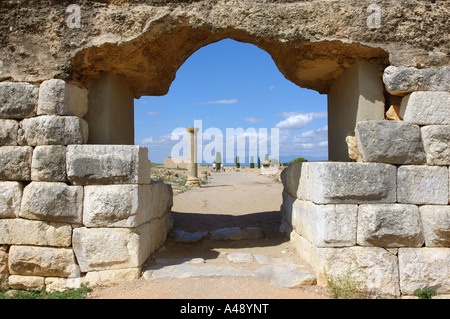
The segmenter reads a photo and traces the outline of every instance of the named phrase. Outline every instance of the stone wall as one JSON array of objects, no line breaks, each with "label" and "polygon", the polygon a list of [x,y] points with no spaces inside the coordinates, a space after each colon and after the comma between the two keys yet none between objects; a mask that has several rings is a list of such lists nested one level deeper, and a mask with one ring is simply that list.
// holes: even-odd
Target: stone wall
[{"label": "stone wall", "polygon": [[[359,278],[366,282],[367,288],[376,294],[394,297],[413,294],[416,289],[431,287],[443,294],[450,293],[450,194],[449,190],[450,140],[450,110],[449,69],[421,69],[388,67],[384,73],[384,81],[387,91],[400,96],[401,101],[398,106],[398,121],[384,120],[361,121],[356,125],[355,132],[357,162],[310,162],[290,164],[282,173],[283,190],[282,219],[281,230],[289,233],[301,257],[315,269],[319,284],[326,285],[325,272],[330,275],[341,275],[351,267]],[[435,75],[440,73],[440,81]]]},{"label": "stone wall", "polygon": [[172,188],[161,182],[151,182],[147,148],[133,145],[88,145],[88,128],[84,117],[88,110],[88,90],[60,80],[47,80],[38,85],[21,82],[0,82],[0,274],[6,277],[10,286],[16,288],[39,288],[45,285],[49,289],[63,289],[87,281],[92,286],[107,285],[140,277],[142,265],[149,255],[163,244],[172,226],[170,211],[172,204]]}]

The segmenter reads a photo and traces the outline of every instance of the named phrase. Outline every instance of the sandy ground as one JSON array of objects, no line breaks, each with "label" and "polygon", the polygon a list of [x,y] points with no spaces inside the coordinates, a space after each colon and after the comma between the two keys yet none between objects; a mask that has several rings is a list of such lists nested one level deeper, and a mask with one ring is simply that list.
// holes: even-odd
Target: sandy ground
[{"label": "sandy ground", "polygon": [[[212,173],[210,183],[174,196],[174,204],[172,210],[175,228],[190,232],[201,231],[211,231],[226,227],[258,227],[264,230],[265,238],[256,240],[224,241],[211,240],[206,238],[195,244],[176,243],[172,237],[167,240],[164,247],[150,258],[143,267],[150,265],[157,259],[203,258],[209,263],[215,264],[226,263],[226,256],[231,253],[240,252],[265,255],[270,258],[282,258],[287,257],[299,264],[304,264],[296,253],[285,235],[278,232],[280,221],[280,212],[282,185],[265,176],[259,175],[256,170],[248,171]],[[197,299],[316,299],[329,298],[324,290],[315,285],[295,288],[284,288],[265,280],[251,277],[216,277],[184,278],[163,278],[148,280],[142,278],[136,281],[93,292],[91,298],[108,299],[112,298],[121,299]]]}]

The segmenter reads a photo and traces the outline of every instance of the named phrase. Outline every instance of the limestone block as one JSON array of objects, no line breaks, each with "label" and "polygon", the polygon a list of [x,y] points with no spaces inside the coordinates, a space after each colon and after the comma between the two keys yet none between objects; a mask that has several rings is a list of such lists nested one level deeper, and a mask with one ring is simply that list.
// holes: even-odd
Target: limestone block
[{"label": "limestone block", "polygon": [[73,183],[80,185],[105,184],[150,184],[150,162],[148,159],[148,149],[142,146],[126,145],[69,145],[67,149],[66,160],[68,180]]},{"label": "limestone block", "polygon": [[292,239],[297,251],[308,264],[310,264],[315,271],[317,276],[317,284],[324,287],[327,285],[324,271],[331,276],[342,276],[350,269],[354,271],[354,277],[358,280],[363,281],[366,290],[371,293],[385,297],[398,297],[400,293],[397,257],[383,248],[377,247],[362,247],[358,246],[338,248],[317,248],[303,237],[292,231]]},{"label": "limestone block", "polygon": [[61,145],[50,145],[46,146],[36,146],[33,152],[31,171],[31,178],[33,181],[56,182],[63,182],[67,180],[66,169],[66,147]]},{"label": "limestone block", "polygon": [[26,119],[20,122],[19,135],[18,139],[20,145],[28,145],[32,146],[43,145],[59,145],[80,144],[87,143],[88,139],[88,127],[87,122],[80,118],[75,116],[66,116],[44,115],[42,116]]},{"label": "limestone block", "polygon": [[358,215],[358,226],[357,241],[358,245],[363,246],[394,247],[422,247],[424,240],[418,207],[414,205],[398,204],[365,204],[359,206]]},{"label": "limestone block", "polygon": [[97,271],[91,271],[86,274],[85,280],[89,285],[90,288],[103,288],[124,283],[127,282],[136,280],[140,278],[141,272],[141,268],[128,268],[126,269],[109,270]]},{"label": "limestone block", "polygon": [[[9,273],[8,270],[8,253],[5,251],[0,250],[0,279],[2,276],[6,276],[7,277]],[[2,285],[0,282],[0,290],[2,286]]]},{"label": "limestone block", "polygon": [[397,190],[397,201],[400,203],[423,204],[447,204],[448,202],[449,190],[448,171],[447,167],[413,165],[406,165],[398,167]]},{"label": "limestone block", "polygon": [[74,274],[78,269],[72,249],[68,248],[32,247],[34,246],[14,246],[16,245],[10,247],[9,254],[9,269],[11,274],[16,275],[52,276],[55,277],[68,277]]},{"label": "limestone block", "polygon": [[[282,204],[280,208],[281,217],[284,230],[279,230],[283,232],[289,233],[292,229],[290,229],[292,225],[292,215],[294,202],[296,201],[296,197],[291,196],[288,192],[284,189],[282,193]],[[284,221],[287,224],[283,224]]]},{"label": "limestone block", "polygon": [[417,91],[405,96],[402,100],[400,108],[400,115],[403,119],[403,120],[414,124],[425,125],[431,125],[435,124],[442,125],[450,125],[450,92],[421,92]]},{"label": "limestone block", "polygon": [[398,105],[391,105],[385,115],[386,115],[386,119],[391,120],[397,121],[401,121],[403,120],[400,116],[399,114],[400,110],[400,106]]},{"label": "limestone block", "polygon": [[424,205],[419,208],[421,220],[422,220],[424,236],[425,238],[425,245],[428,247],[450,247],[450,206],[448,205],[441,206],[437,205]]},{"label": "limestone block", "polygon": [[25,82],[0,82],[0,118],[19,119],[35,116],[38,99],[39,86],[30,84]]},{"label": "limestone block", "polygon": [[150,254],[150,226],[146,223],[137,228],[132,229],[126,228],[76,228],[73,232],[73,248],[82,272],[140,267]]},{"label": "limestone block", "polygon": [[356,244],[357,210],[357,205],[351,204],[343,204],[335,205],[331,204],[325,205],[317,205],[309,201],[296,200],[293,205],[292,216],[292,225],[297,232],[311,242],[317,247],[338,247],[353,246]]},{"label": "limestone block", "polygon": [[441,69],[434,68],[420,69],[409,67],[399,66],[401,67],[389,66],[384,70],[383,79],[387,90],[390,94],[397,95],[404,95],[413,91],[450,91],[450,69],[448,66]]},{"label": "limestone block", "polygon": [[4,119],[0,119],[0,146],[15,146],[17,145],[18,135],[18,130],[19,126],[18,121],[14,120]]},{"label": "limestone block", "polygon": [[8,277],[8,284],[12,289],[27,290],[38,290],[42,288],[44,286],[45,282],[45,278],[41,276],[30,276],[16,275],[12,275]]},{"label": "limestone block", "polygon": [[426,163],[429,165],[450,165],[450,125],[432,125],[428,126],[421,127],[421,134],[425,150],[426,158]]},{"label": "limestone block", "polygon": [[150,241],[151,249],[150,247],[151,252],[153,252],[160,248],[164,243],[167,237],[168,231],[166,228],[165,218],[156,218],[151,220],[149,224],[150,230],[150,237],[151,237]]},{"label": "limestone block", "polygon": [[170,184],[166,184],[161,181],[155,181],[150,183],[151,197],[151,219],[156,218],[162,218],[165,214],[169,213],[173,205],[173,192],[172,188]]},{"label": "limestone block", "polygon": [[395,165],[376,163],[314,162],[307,162],[302,164],[302,169],[299,187],[297,194],[298,199],[308,200],[318,204],[339,203],[394,203],[396,200],[396,169]]},{"label": "limestone block", "polygon": [[153,199],[151,191],[152,191],[151,185],[124,185],[119,184],[115,185],[96,185],[84,187],[84,199],[83,224],[88,227],[136,227],[151,220],[151,206]]},{"label": "limestone block", "polygon": [[23,185],[19,182],[0,182],[0,218],[13,218],[18,217],[22,195]]},{"label": "limestone block", "polygon": [[23,189],[22,204],[20,208],[19,216],[23,218],[55,222],[81,224],[82,220],[83,204],[83,186],[70,186],[64,183],[48,182],[32,182]]},{"label": "limestone block", "polygon": [[356,137],[354,136],[348,135],[345,140],[347,144],[348,149],[348,153],[349,157],[352,161],[358,162],[362,162],[364,160],[362,160],[360,152],[359,152],[356,140]]},{"label": "limestone block", "polygon": [[383,120],[379,121],[366,121],[357,123],[355,130],[355,134],[357,143],[358,150],[362,157],[363,161],[368,162],[398,164],[420,164],[425,163],[425,155],[424,148],[421,137],[421,131],[418,125],[408,123],[399,121],[387,121]]},{"label": "limestone block", "polygon": [[13,245],[31,245],[42,246],[67,247],[71,245],[72,231],[72,227],[66,224],[36,221],[17,218],[15,219],[0,219],[0,244]]},{"label": "limestone block", "polygon": [[302,163],[300,162],[298,163],[290,163],[288,167],[283,170],[281,174],[281,181],[284,187],[284,190],[290,194],[291,196],[296,197],[297,192],[299,184],[301,172]]},{"label": "limestone block", "polygon": [[39,97],[37,109],[37,115],[62,115],[83,117],[86,115],[88,108],[88,90],[66,82],[64,80],[56,79],[52,79],[43,82],[40,86],[39,91]]},{"label": "limestone block", "polygon": [[33,148],[28,146],[4,146],[0,148],[0,180],[8,180],[29,181],[31,178],[31,162],[32,158]]},{"label": "limestone block", "polygon": [[415,290],[425,288],[425,287],[434,289],[441,294],[448,294],[450,291],[450,248],[400,248],[398,254],[400,281],[401,290],[403,294],[412,295]]}]

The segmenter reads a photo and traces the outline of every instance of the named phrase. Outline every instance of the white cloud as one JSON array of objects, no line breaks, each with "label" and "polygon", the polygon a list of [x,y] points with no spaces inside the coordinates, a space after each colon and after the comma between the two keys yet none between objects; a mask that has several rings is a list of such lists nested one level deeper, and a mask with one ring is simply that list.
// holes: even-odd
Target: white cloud
[{"label": "white cloud", "polygon": [[207,102],[197,103],[197,105],[201,105],[216,104],[234,104],[238,102],[238,99],[224,99],[220,100],[210,101]]},{"label": "white cloud", "polygon": [[159,113],[152,111],[150,111],[146,113],[149,114],[147,115],[154,116],[158,114]]},{"label": "white cloud", "polygon": [[271,85],[268,89],[270,90],[274,90],[275,89],[275,85]]},{"label": "white cloud", "polygon": [[313,121],[314,117],[313,117],[312,113],[307,113],[303,114],[300,114],[287,117],[285,120],[281,121],[275,125],[276,128],[283,129],[300,129],[302,128]]},{"label": "white cloud", "polygon": [[243,117],[242,119],[247,122],[252,123],[256,123],[264,120],[263,118],[259,118],[247,117]]},{"label": "white cloud", "polygon": [[300,129],[311,123],[314,119],[319,118],[327,117],[327,112],[311,112],[307,113],[299,112],[284,112],[276,114],[287,119],[281,121],[275,125],[276,128],[283,129]]}]

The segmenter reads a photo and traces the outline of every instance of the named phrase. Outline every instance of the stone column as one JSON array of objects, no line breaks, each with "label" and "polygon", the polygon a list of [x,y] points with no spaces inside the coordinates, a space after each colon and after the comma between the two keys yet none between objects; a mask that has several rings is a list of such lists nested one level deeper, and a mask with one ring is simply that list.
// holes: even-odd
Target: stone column
[{"label": "stone column", "polygon": [[197,165],[197,140],[196,136],[199,129],[193,127],[189,127],[186,129],[189,134],[189,152],[188,175],[188,179],[186,185],[190,186],[199,187],[200,187],[200,184],[198,176]]}]

